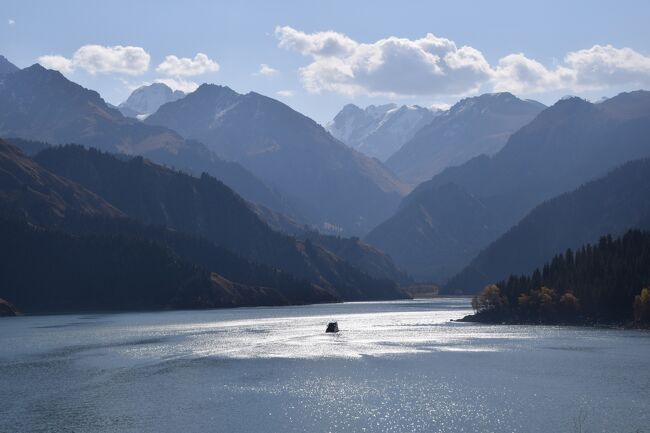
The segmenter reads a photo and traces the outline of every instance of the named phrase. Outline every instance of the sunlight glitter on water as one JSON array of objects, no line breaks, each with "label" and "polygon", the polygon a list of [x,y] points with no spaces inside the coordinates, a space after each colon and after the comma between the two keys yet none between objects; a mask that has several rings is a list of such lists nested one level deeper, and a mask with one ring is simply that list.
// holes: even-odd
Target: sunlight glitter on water
[{"label": "sunlight glitter on water", "polygon": [[[277,358],[308,359],[334,357],[339,358],[359,358],[365,356],[383,356],[438,351],[468,351],[475,352],[500,350],[490,342],[522,337],[489,327],[479,330],[466,324],[449,322],[466,314],[469,310],[437,312],[422,311],[379,312],[356,314],[317,315],[243,320],[217,320],[198,323],[140,327],[139,332],[151,336],[164,336],[165,340],[159,344],[125,348],[125,355],[143,359],[161,357],[215,357],[239,359],[254,358]],[[331,320],[337,320],[341,331],[337,334],[324,334],[325,324]]]},{"label": "sunlight glitter on water", "polygon": [[[155,432],[323,432],[516,432],[527,433],[570,432],[573,418],[583,410],[588,411],[590,431],[632,432],[650,425],[647,362],[650,356],[650,335],[641,332],[568,327],[492,326],[449,321],[469,313],[468,299],[440,299],[436,300],[340,304],[293,307],[147,313],[21,317],[2,321],[0,344],[0,432],[32,431]],[[335,335],[324,334],[329,320],[338,320],[341,332]]]}]

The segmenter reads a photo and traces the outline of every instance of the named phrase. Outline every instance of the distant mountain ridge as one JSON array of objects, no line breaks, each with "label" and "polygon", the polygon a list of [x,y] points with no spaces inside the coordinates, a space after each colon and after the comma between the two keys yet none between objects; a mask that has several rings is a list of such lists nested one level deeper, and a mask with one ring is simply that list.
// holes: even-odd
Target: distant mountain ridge
[{"label": "distant mountain ridge", "polygon": [[333,136],[351,147],[369,156],[385,161],[414,136],[416,132],[426,125],[441,112],[414,105],[410,106],[405,105],[387,104],[378,106],[372,105],[362,109],[353,104],[347,104],[333,119],[326,128]]},{"label": "distant mountain ridge", "polygon": [[[627,161],[650,156],[650,92],[640,91],[622,94],[596,105],[577,98],[561,100],[541,113],[531,122],[512,135],[503,149],[493,156],[479,156],[458,167],[449,168],[419,186],[404,199],[398,213],[371,232],[365,240],[390,254],[398,265],[417,278],[443,282],[466,266],[480,251],[504,233],[538,204],[559,194],[575,189],[583,183],[603,175]],[[474,209],[471,215],[456,213],[453,209]]]},{"label": "distant mountain ridge", "polygon": [[449,167],[459,165],[481,154],[492,155],[502,149],[511,134],[529,122],[546,107],[537,101],[522,100],[509,93],[494,93],[463,99],[448,110],[442,113],[422,128],[394,154],[386,162],[387,166],[403,180],[414,186],[429,179]]},{"label": "distant mountain ridge", "polygon": [[165,103],[174,101],[184,97],[185,93],[178,90],[174,90],[162,83],[154,83],[142,86],[134,90],[125,101],[119,104],[118,108],[123,115],[127,117],[135,118],[142,120],[154,112]]},{"label": "distant mountain ridge", "polygon": [[204,84],[181,100],[165,104],[155,113],[145,120],[145,124],[165,126],[178,132],[186,138],[199,140],[224,159],[239,162],[256,175],[276,188],[295,203],[301,204],[299,210],[321,229],[329,225],[343,227],[345,235],[364,233],[394,211],[402,195],[406,191],[405,186],[377,161],[352,150],[334,138],[317,123],[280,102],[253,92],[243,95],[223,86]]}]

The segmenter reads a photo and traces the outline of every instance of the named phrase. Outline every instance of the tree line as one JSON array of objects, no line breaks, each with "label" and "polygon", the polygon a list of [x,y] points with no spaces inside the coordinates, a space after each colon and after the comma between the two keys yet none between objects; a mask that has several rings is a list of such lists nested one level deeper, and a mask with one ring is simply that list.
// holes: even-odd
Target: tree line
[{"label": "tree line", "polygon": [[581,323],[634,324],[640,326],[649,326],[650,320],[650,231],[631,230],[615,239],[608,235],[601,238],[597,244],[588,244],[575,251],[568,249],[565,253],[557,255],[540,269],[535,270],[531,275],[510,276],[507,280],[486,286],[471,302],[476,314],[470,320],[496,322],[527,323]]}]

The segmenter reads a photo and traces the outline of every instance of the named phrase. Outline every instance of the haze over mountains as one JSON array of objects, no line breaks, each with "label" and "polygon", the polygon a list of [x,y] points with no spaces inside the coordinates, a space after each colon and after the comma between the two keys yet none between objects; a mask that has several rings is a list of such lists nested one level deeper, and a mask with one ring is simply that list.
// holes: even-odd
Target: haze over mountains
[{"label": "haze over mountains", "polygon": [[383,162],[397,151],[418,132],[421,128],[430,123],[433,118],[441,113],[441,110],[432,110],[415,105],[409,106],[405,105],[399,106],[393,103],[378,106],[372,105],[362,109],[353,104],[346,105],[327,126],[327,130],[336,138],[353,148],[367,155],[378,159]]},{"label": "haze over mountains", "polygon": [[371,232],[366,238],[372,244],[389,253],[397,263],[417,278],[443,281],[459,271],[482,249],[512,226],[537,204],[556,195],[573,189],[590,180],[603,175],[624,162],[650,155],[650,92],[639,91],[619,95],[597,105],[578,98],[561,100],[541,113],[531,122],[512,135],[503,149],[491,157],[484,155],[475,158],[458,167],[449,168],[419,186],[405,198],[398,213]]},{"label": "haze over mountains", "polygon": [[325,227],[340,227],[346,235],[363,234],[393,213],[406,189],[381,163],[351,149],[331,136],[326,130],[312,120],[278,101],[253,92],[244,95],[236,93],[228,87],[204,84],[183,99],[163,105],[159,110],[145,120],[146,124],[166,127],[175,130],[186,138],[199,140],[222,158],[240,163],[254,174],[279,190],[299,207],[300,212],[311,222],[321,229]]},{"label": "haze over mountains", "polygon": [[504,146],[510,135],[531,121],[546,106],[535,101],[522,100],[509,93],[494,93],[463,99],[448,110],[442,113],[422,128],[394,154],[385,163],[402,180],[414,186],[429,179],[446,168],[459,165],[481,154],[491,155],[497,152]]}]

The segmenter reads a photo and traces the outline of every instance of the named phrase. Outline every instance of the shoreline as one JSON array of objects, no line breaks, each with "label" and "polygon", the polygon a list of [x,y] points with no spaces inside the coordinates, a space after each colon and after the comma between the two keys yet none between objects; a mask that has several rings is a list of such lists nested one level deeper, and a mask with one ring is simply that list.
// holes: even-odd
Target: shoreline
[{"label": "shoreline", "polygon": [[505,320],[483,319],[474,314],[452,321],[456,322],[485,324],[488,325],[514,325],[537,326],[567,326],[584,328],[605,329],[632,330],[637,329],[639,330],[650,331],[650,326],[639,326],[634,324],[617,322],[610,323],[606,322],[587,321],[577,322],[560,322],[527,321]]},{"label": "shoreline", "polygon": [[98,315],[131,314],[174,312],[203,312],[219,310],[261,309],[321,306],[364,303],[402,302],[407,301],[429,301],[433,299],[456,298],[466,298],[466,296],[435,296],[437,297],[383,299],[375,300],[351,301],[347,301],[316,303],[273,305],[240,306],[188,309],[189,308],[178,309],[172,308],[150,309],[118,310],[81,310],[57,311],[21,312],[15,316],[0,316],[0,319],[7,317],[33,317],[54,316],[77,315]]}]

